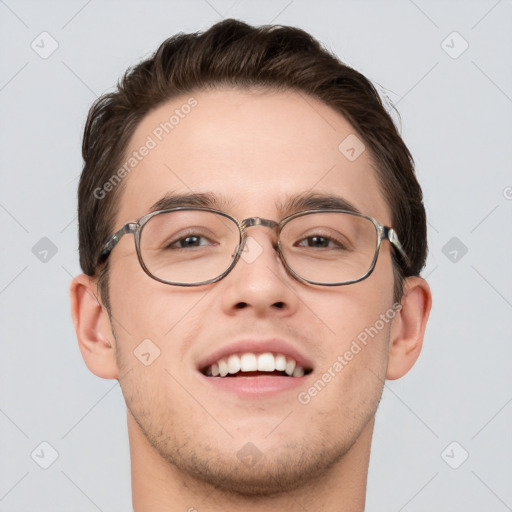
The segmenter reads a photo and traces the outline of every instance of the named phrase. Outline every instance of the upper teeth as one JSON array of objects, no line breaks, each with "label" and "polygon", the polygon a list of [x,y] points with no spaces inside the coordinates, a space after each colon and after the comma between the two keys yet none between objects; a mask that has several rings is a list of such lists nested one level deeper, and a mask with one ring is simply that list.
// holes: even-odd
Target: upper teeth
[{"label": "upper teeth", "polygon": [[258,354],[253,353],[233,354],[226,358],[221,359],[206,369],[206,375],[215,377],[217,376],[224,377],[229,374],[235,374],[240,372],[264,371],[262,372],[285,371],[287,375],[295,377],[300,377],[304,375],[304,368],[297,364],[295,360],[282,354],[275,354],[269,352]]}]

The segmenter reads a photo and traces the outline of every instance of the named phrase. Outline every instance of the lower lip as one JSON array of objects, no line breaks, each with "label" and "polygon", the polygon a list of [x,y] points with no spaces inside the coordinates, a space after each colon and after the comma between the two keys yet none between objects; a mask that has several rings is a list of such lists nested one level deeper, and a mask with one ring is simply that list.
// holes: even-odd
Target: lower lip
[{"label": "lower lip", "polygon": [[304,385],[311,374],[300,377],[266,376],[240,377],[208,377],[200,373],[200,377],[217,389],[229,392],[234,393],[243,398],[255,398],[272,396],[285,391],[293,390]]}]

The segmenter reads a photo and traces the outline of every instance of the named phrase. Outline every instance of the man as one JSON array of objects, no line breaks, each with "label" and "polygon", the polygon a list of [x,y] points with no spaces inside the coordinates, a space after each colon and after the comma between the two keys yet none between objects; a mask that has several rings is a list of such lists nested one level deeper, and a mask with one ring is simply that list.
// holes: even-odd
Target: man
[{"label": "man", "polygon": [[426,223],[421,191],[414,174],[412,158],[368,79],[338,61],[305,32],[291,27],[254,27],[229,19],[200,34],[178,35],[164,42],[153,56],[127,72],[116,91],[99,99],[90,110],[83,142],[84,167],[79,188],[80,261],[84,272],[71,285],[72,314],[82,355],[89,369],[99,377],[119,380],[126,403],[132,469],[134,511],[364,511],[367,473],[374,419],[385,379],[397,379],[409,371],[419,354],[432,301],[428,285],[419,275],[426,258]]}]

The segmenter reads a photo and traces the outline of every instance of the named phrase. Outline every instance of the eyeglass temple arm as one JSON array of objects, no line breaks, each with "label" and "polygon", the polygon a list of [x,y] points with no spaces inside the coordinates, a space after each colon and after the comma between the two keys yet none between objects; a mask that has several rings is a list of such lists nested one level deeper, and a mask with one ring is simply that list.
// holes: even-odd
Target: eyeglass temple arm
[{"label": "eyeglass temple arm", "polygon": [[100,253],[98,260],[98,264],[105,262],[114,248],[120,240],[125,234],[134,233],[138,227],[138,223],[129,223],[124,225],[120,230],[113,234],[109,240],[105,243]]},{"label": "eyeglass temple arm", "polygon": [[409,259],[401,243],[396,232],[393,228],[385,227],[384,226],[383,235],[384,238],[388,239],[392,246],[398,251],[404,262],[409,267]]}]

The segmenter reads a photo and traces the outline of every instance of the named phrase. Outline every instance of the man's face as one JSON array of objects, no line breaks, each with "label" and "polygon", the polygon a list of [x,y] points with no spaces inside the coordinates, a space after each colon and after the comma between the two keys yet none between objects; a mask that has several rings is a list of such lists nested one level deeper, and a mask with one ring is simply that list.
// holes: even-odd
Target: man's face
[{"label": "man's face", "polygon": [[[110,255],[110,297],[121,388],[136,427],[160,455],[184,472],[216,486],[244,493],[292,489],[331,468],[361,438],[371,436],[374,415],[381,395],[387,364],[388,344],[392,322],[386,323],[338,372],[332,369],[362,331],[372,326],[393,304],[393,277],[389,243],[383,243],[375,269],[367,279],[353,285],[331,287],[307,285],[288,275],[273,247],[275,233],[267,227],[258,226],[247,229],[254,242],[248,248],[262,254],[240,259],[231,273],[217,283],[196,287],[168,286],[150,278],[138,264],[133,236],[125,236]],[[391,225],[390,211],[379,189],[367,150],[352,162],[337,148],[354,130],[342,116],[310,97],[293,92],[259,92],[229,89],[194,93],[197,105],[158,141],[152,133],[188,100],[189,96],[174,100],[146,115],[131,140],[127,155],[145,145],[149,134],[158,143],[126,178],[114,229],[147,214],[158,200],[169,194],[209,193],[219,198],[219,207],[240,220],[256,216],[279,221],[287,214],[281,207],[292,197],[312,193],[340,196],[385,225]],[[254,385],[244,391],[241,377],[206,377],[199,365],[212,354],[239,341],[250,341],[255,345],[277,339],[309,361],[312,372],[302,377],[266,377],[289,381],[271,392],[254,393]],[[160,356],[147,367],[133,353],[146,338],[160,350]],[[307,392],[331,367],[331,380],[316,393]],[[229,388],[217,381],[221,379],[241,379]]]}]

